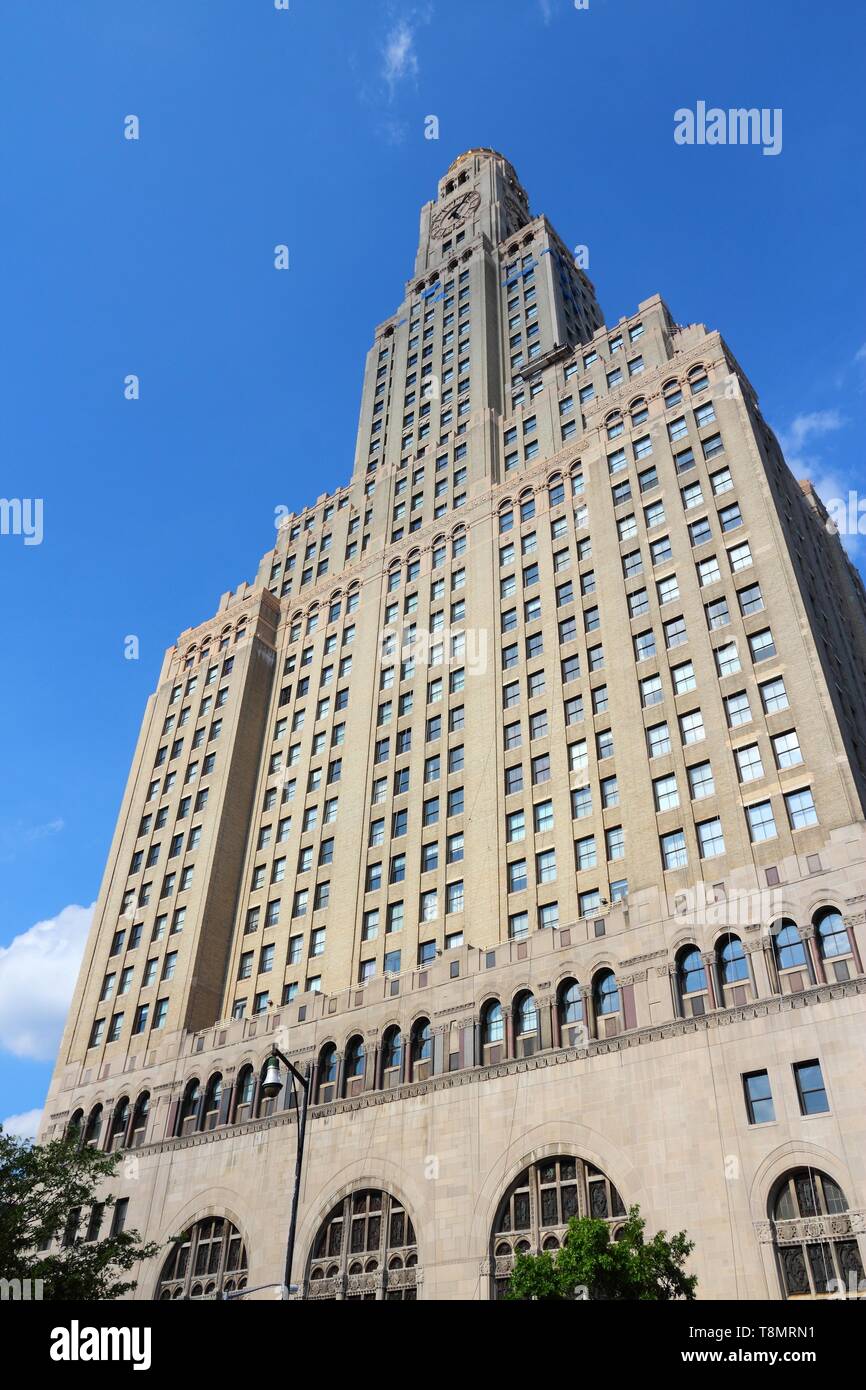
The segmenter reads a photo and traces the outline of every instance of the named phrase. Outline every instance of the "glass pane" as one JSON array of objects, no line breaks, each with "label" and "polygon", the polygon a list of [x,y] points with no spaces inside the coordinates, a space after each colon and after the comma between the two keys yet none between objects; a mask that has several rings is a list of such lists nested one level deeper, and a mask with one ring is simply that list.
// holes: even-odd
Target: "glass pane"
[{"label": "glass pane", "polygon": [[526,1190],[515,1194],[514,1203],[514,1230],[525,1230],[529,1229],[530,1223],[530,1211],[529,1194]]},{"label": "glass pane", "polygon": [[805,1172],[796,1175],[794,1180],[799,1211],[800,1216],[809,1216],[817,1214],[817,1200],[815,1190],[811,1176]]},{"label": "glass pane", "polygon": [[785,1291],[788,1297],[810,1293],[810,1287],[802,1247],[797,1246],[783,1248],[780,1252],[780,1260]]},{"label": "glass pane", "polygon": [[596,1218],[605,1219],[609,1215],[606,1189],[604,1181],[594,1181],[589,1184],[589,1197],[590,1215]]},{"label": "glass pane", "polygon": [[817,1293],[827,1293],[831,1282],[835,1277],[835,1273],[830,1246],[824,1242],[808,1244],[807,1249],[814,1286]]},{"label": "glass pane", "polygon": [[559,1224],[558,1219],[558,1213],[557,1192],[555,1188],[544,1188],[541,1193],[541,1221],[543,1226],[551,1226]]}]

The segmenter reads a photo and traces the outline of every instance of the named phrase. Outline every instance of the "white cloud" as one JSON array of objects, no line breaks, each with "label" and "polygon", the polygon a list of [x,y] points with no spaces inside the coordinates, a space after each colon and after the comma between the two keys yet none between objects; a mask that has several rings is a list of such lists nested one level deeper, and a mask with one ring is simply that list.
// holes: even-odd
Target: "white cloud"
[{"label": "white cloud", "polygon": [[802,414],[795,417],[788,429],[780,432],[780,442],[790,468],[800,478],[810,480],[836,526],[841,540],[853,561],[861,563],[863,556],[864,536],[860,528],[865,523],[859,507],[863,498],[861,481],[853,476],[846,476],[846,466],[826,461],[821,441],[845,427],[849,422],[837,409],[830,409]]},{"label": "white cloud", "polygon": [[0,947],[0,1048],[16,1056],[36,1060],[54,1060],[75,984],[94,908],[94,904],[87,908],[76,905],[67,906],[54,918],[40,922],[14,938],[7,947]]},{"label": "white cloud", "polygon": [[383,75],[392,96],[398,84],[408,78],[417,76],[419,67],[415,44],[414,30],[409,22],[404,18],[399,20],[388,33],[383,48]]},{"label": "white cloud", "polygon": [[0,862],[11,862],[24,849],[50,836],[61,833],[66,826],[62,818],[55,819],[38,825],[28,825],[19,821],[0,826]]},{"label": "white cloud", "polygon": [[788,430],[781,432],[781,443],[789,463],[793,467],[802,448],[810,439],[819,438],[842,428],[848,423],[838,410],[831,409],[803,414],[796,416]]},{"label": "white cloud", "polygon": [[0,1124],[7,1135],[24,1139],[35,1139],[41,1121],[43,1110],[40,1108],[7,1117]]}]

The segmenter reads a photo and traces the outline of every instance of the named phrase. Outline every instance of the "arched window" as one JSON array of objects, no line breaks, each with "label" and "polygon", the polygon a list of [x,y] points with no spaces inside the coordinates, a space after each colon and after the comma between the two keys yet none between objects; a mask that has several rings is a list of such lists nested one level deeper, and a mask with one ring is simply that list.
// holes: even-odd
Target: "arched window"
[{"label": "arched window", "polygon": [[84,1116],[83,1110],[79,1108],[73,1114],[68,1123],[65,1136],[67,1141],[75,1143],[77,1145],[81,1143],[83,1134]]},{"label": "arched window", "polygon": [[316,1235],[307,1267],[304,1298],[320,1301],[335,1301],[339,1295],[350,1301],[408,1301],[417,1299],[418,1250],[413,1224],[403,1205],[387,1191],[366,1189],[348,1194],[331,1211]]},{"label": "arched window", "polygon": [[390,1089],[400,1084],[402,1069],[403,1047],[402,1036],[398,1027],[394,1025],[387,1029],[383,1037],[381,1058],[382,1074],[382,1089]]},{"label": "arched window", "polygon": [[207,1085],[203,1109],[203,1120],[202,1129],[211,1130],[216,1127],[219,1122],[219,1114],[223,1088],[223,1082],[221,1073],[215,1073],[210,1078]]},{"label": "arched window", "polygon": [[561,473],[554,473],[548,480],[548,494],[549,506],[551,509],[564,504],[565,498],[565,489]]},{"label": "arched window", "polygon": [[433,1045],[432,1032],[428,1018],[423,1018],[416,1021],[412,1029],[410,1055],[412,1081],[422,1081],[431,1075],[433,1070]]},{"label": "arched window", "polygon": [[607,415],[605,419],[605,426],[608,440],[612,440],[623,434],[624,430],[624,424],[622,415],[620,411],[614,411]]},{"label": "arched window", "polygon": [[621,1030],[621,997],[614,972],[608,968],[597,973],[593,982],[593,1001],[596,1024],[597,1037],[613,1037]]},{"label": "arched window", "polygon": [[186,1231],[166,1259],[157,1287],[156,1298],[160,1301],[213,1298],[244,1289],[247,1284],[248,1259],[246,1250],[240,1234],[231,1222],[222,1217],[211,1217],[200,1221]]},{"label": "arched window", "polygon": [[796,923],[790,919],[784,919],[774,924],[772,931],[774,958],[782,991],[786,993],[800,992],[812,982],[806,948]]},{"label": "arched window", "polygon": [[747,1002],[750,994],[748,965],[743,945],[739,938],[732,934],[727,934],[719,939],[716,948],[719,978],[723,996],[723,1003],[725,1007],[739,1006]]},{"label": "arched window", "polygon": [[828,980],[831,976],[840,982],[851,978],[852,974],[857,973],[857,967],[850,935],[839,912],[833,908],[826,908],[815,914],[814,921],[816,936],[821,957],[825,964]]},{"label": "arched window", "polygon": [[541,1045],[538,1006],[532,993],[526,992],[516,998],[513,1009],[514,1021],[515,1056],[520,1057],[531,1056]]},{"label": "arched window", "polygon": [[[864,1273],[856,1236],[847,1217],[848,1203],[840,1186],[823,1171],[804,1167],[787,1172],[774,1187],[768,1209],[784,1298],[816,1298],[845,1292],[846,1296],[856,1296]],[[861,1297],[866,1291],[859,1288]]]},{"label": "arched window", "polygon": [[321,1104],[329,1103],[335,1099],[338,1067],[336,1044],[330,1043],[324,1046],[320,1052],[317,1067],[316,1103]]},{"label": "arched window", "polygon": [[130,1135],[129,1148],[137,1148],[145,1142],[150,1106],[150,1092],[144,1091],[138,1097],[135,1104]]},{"label": "arched window", "polygon": [[481,1041],[482,1055],[481,1060],[483,1064],[494,1064],[503,1059],[505,1054],[505,1022],[502,1007],[498,1000],[493,999],[486,1002],[481,1011]]},{"label": "arched window", "polygon": [[529,1167],[512,1183],[500,1204],[491,1237],[492,1298],[501,1298],[506,1290],[516,1254],[558,1250],[563,1240],[571,1217],[592,1217],[608,1221],[615,1236],[617,1223],[626,1215],[623,1203],[615,1187],[602,1172],[591,1164],[572,1156],[561,1156],[543,1160]]},{"label": "arched window", "polygon": [[116,1102],[112,1116],[108,1145],[108,1149],[112,1152],[123,1148],[130,1114],[130,1103],[128,1097],[122,1097]]},{"label": "arched window", "polygon": [[255,1089],[255,1075],[252,1065],[248,1064],[241,1069],[237,1080],[234,1107],[234,1124],[244,1123],[252,1117],[252,1111]]},{"label": "arched window", "polygon": [[688,371],[688,377],[691,393],[695,394],[707,387],[709,383],[705,367],[702,365],[695,365]]},{"label": "arched window", "polygon": [[345,1054],[344,1085],[344,1095],[349,1096],[355,1095],[363,1090],[365,1077],[366,1057],[364,1042],[360,1034],[352,1038],[347,1046]]},{"label": "arched window", "polygon": [[84,1134],[83,1145],[88,1147],[98,1148],[102,1126],[103,1108],[101,1104],[97,1104],[92,1108],[88,1118]]},{"label": "arched window", "polygon": [[188,1082],[184,1092],[179,1114],[177,1132],[181,1136],[193,1133],[198,1126],[199,1106],[201,1095],[199,1080],[194,1078]]},{"label": "arched window", "polygon": [[557,1007],[561,1046],[577,1046],[585,1044],[587,1040],[584,1016],[583,994],[579,983],[573,979],[567,979],[561,982],[557,992]]},{"label": "arched window", "polygon": [[677,954],[676,969],[676,978],[682,1012],[685,1017],[699,1016],[705,1013],[709,1003],[709,998],[706,973],[701,955],[695,946],[689,945],[682,948]]}]

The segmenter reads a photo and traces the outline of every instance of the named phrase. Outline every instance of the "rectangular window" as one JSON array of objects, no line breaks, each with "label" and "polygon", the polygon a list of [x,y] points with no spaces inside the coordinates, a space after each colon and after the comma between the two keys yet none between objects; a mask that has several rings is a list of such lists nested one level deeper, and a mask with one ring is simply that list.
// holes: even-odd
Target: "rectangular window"
[{"label": "rectangular window", "polygon": [[830,1108],[824,1084],[820,1062],[816,1059],[794,1064],[794,1073],[801,1114],[806,1115],[828,1112]]},{"label": "rectangular window", "polygon": [[687,864],[688,858],[684,833],[681,829],[661,836],[661,849],[663,862],[665,870],[671,870],[683,867]]},{"label": "rectangular window", "polygon": [[701,858],[706,859],[724,854],[725,848],[721,821],[717,818],[696,824]]},{"label": "rectangular window", "polygon": [[649,756],[653,758],[671,752],[671,743],[669,729],[667,722],[662,722],[647,729],[647,740]]},{"label": "rectangular window", "polygon": [[745,807],[747,821],[752,842],[755,843],[774,838],[777,832],[771,804],[771,801],[765,801]]},{"label": "rectangular window", "polygon": [[742,783],[763,778],[764,772],[758,744],[751,744],[733,750],[737,766],[739,779]]},{"label": "rectangular window", "polygon": [[752,1125],[775,1121],[775,1114],[768,1074],[765,1070],[743,1075],[744,1091],[748,1122]]},{"label": "rectangular window", "polygon": [[668,774],[653,780],[654,797],[656,810],[660,812],[673,809],[679,806],[679,795],[675,774]]},{"label": "rectangular window", "polygon": [[767,628],[750,635],[748,639],[753,662],[758,663],[776,655],[776,649],[771,630]]},{"label": "rectangular window", "polygon": [[804,788],[799,790],[785,793],[784,798],[789,821],[792,830],[804,828],[817,824],[818,819],[811,789]]}]

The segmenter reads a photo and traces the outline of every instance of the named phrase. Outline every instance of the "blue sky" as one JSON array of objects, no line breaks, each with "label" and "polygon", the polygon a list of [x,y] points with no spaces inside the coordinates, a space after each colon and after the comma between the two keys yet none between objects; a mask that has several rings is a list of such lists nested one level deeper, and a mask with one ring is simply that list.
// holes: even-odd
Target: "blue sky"
[{"label": "blue sky", "polygon": [[[364,357],[375,324],[395,310],[412,267],[420,208],[457,152],[490,144],[511,158],[537,212],[545,211],[568,243],[589,246],[589,271],[609,323],[660,291],[678,320],[720,328],[748,374],[799,475],[810,474],[829,496],[863,488],[866,361],[862,72],[866,11],[854,0],[824,8],[806,0],[699,5],[692,0],[593,0],[581,11],[569,0],[291,0],[288,12],[268,0],[70,0],[65,4],[3,6],[0,114],[7,145],[0,194],[5,270],[0,422],[1,496],[43,501],[42,544],[0,534],[3,634],[0,694],[0,1120],[41,1105],[91,903],[97,892],[145,700],[178,632],[211,616],[222,592],[251,577],[272,540],[275,506],[301,506],[349,477]],[[674,110],[707,106],[782,108],[783,150],[676,145]],[[273,246],[290,246],[291,270],[274,270]],[[140,400],[124,400],[124,377],[140,376]],[[126,116],[139,117],[140,139],[123,139]],[[423,138],[427,116],[439,118],[439,140]],[[124,659],[126,636],[138,637],[139,659]]]}]

